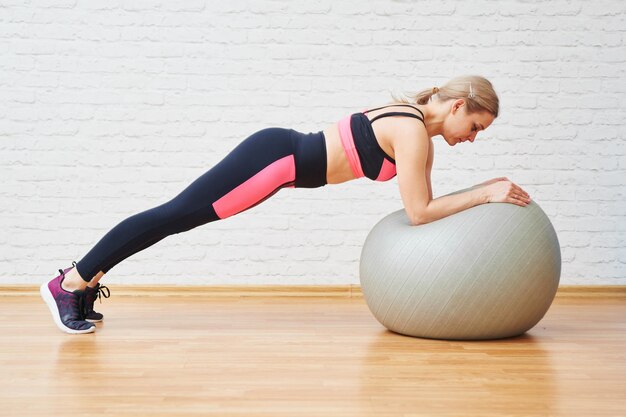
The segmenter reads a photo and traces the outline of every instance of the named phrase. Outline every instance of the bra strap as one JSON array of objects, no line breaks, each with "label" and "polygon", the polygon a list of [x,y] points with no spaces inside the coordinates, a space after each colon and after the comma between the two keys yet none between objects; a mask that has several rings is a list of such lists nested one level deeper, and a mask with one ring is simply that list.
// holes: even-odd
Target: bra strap
[{"label": "bra strap", "polygon": [[423,123],[425,124],[423,119],[416,115],[412,113],[402,112],[390,112],[382,114],[381,114],[373,118],[370,122],[371,123],[380,118],[390,116],[406,116],[418,119],[419,120]]},{"label": "bra strap", "polygon": [[412,106],[414,105],[404,104],[390,104],[392,105],[388,105],[376,108],[363,111],[363,113],[368,113],[368,112],[377,110],[389,107],[401,106],[410,107],[416,110],[421,114],[422,118],[424,118],[424,115],[422,111],[416,107]]}]

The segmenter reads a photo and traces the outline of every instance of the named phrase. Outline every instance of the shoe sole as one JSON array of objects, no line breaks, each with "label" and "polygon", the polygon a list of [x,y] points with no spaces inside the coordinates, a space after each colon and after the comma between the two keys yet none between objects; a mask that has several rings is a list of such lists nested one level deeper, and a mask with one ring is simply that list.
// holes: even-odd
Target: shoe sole
[{"label": "shoe sole", "polygon": [[61,320],[56,303],[53,296],[48,287],[48,282],[42,284],[40,288],[40,292],[41,296],[47,305],[53,317],[53,319],[58,328],[64,332],[72,334],[81,334],[94,332],[96,327],[95,325],[87,329],[83,330],[78,330],[72,329],[64,325]]},{"label": "shoe sole", "polygon": [[95,320],[97,319],[84,319],[87,321],[93,323],[97,323],[102,321],[104,319]]}]

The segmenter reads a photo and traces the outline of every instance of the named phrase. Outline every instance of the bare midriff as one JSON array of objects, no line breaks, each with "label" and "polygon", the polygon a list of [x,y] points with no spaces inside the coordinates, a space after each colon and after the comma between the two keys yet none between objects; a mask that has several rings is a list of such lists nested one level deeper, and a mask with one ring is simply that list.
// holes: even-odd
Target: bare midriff
[{"label": "bare midriff", "polygon": [[336,184],[355,179],[355,178],[344,150],[341,140],[337,123],[336,123],[323,130],[325,139],[327,154],[327,168],[326,179],[328,184]]}]

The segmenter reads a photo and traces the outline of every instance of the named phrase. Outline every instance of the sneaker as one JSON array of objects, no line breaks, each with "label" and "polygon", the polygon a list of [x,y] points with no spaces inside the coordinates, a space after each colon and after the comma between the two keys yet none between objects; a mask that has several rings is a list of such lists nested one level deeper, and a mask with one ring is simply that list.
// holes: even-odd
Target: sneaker
[{"label": "sneaker", "polygon": [[88,286],[85,290],[85,308],[86,312],[85,316],[85,320],[93,323],[102,321],[103,315],[93,310],[94,303],[97,298],[101,299],[102,297],[106,298],[110,298],[110,292],[108,287],[104,286],[99,283],[98,282],[96,287],[92,288]]},{"label": "sneaker", "polygon": [[95,331],[95,325],[85,321],[85,291],[80,290],[76,290],[72,292],[66,290],[61,287],[61,283],[65,278],[66,273],[77,265],[73,261],[73,266],[64,270],[59,269],[59,275],[50,281],[41,285],[40,290],[41,296],[48,306],[52,314],[54,322],[62,331],[73,334],[91,333]]}]

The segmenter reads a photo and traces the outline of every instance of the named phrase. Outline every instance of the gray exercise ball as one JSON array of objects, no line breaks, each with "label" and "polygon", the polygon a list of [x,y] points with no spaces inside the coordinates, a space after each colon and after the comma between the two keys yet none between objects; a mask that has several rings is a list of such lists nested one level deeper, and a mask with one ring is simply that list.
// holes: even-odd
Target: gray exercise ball
[{"label": "gray exercise ball", "polygon": [[[535,326],[547,312],[555,296],[560,279],[561,257],[559,241],[550,220],[536,202],[532,201],[525,208],[511,203],[485,203],[429,223],[416,226],[411,226],[404,209],[389,214],[376,224],[367,236],[360,256],[360,279],[362,291],[368,307],[379,322],[393,332],[411,336],[435,339],[462,340],[496,339],[520,335]],[[474,186],[451,194],[467,191]]]}]

